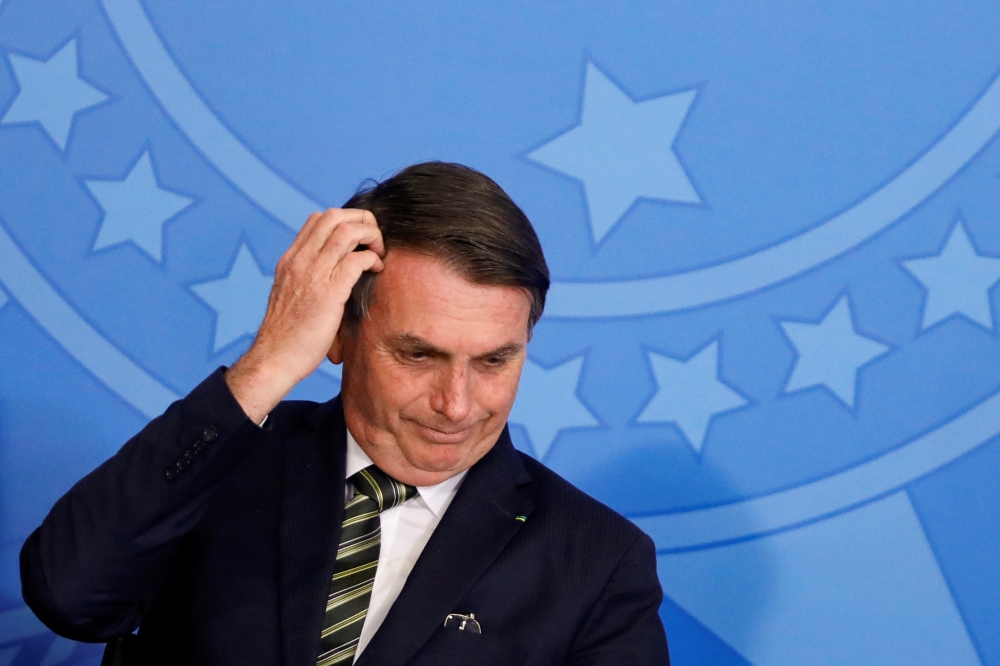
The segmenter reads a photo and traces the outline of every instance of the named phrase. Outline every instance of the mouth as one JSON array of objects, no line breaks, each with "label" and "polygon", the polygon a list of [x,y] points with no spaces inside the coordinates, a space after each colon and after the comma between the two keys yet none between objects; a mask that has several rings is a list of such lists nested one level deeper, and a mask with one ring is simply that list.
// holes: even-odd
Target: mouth
[{"label": "mouth", "polygon": [[473,430],[473,426],[469,426],[461,429],[450,429],[444,430],[425,425],[419,422],[413,421],[414,425],[423,438],[432,442],[442,444],[459,444],[467,440]]}]

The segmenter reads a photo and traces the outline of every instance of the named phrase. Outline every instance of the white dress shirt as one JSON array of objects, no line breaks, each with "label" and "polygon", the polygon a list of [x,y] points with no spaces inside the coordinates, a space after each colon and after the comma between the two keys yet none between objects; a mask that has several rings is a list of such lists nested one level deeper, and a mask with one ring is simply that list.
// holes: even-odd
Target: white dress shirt
[{"label": "white dress shirt", "polygon": [[[467,470],[436,485],[418,488],[418,496],[381,513],[381,547],[368,612],[364,622],[355,658],[360,655],[387,615],[424,547],[450,504],[467,472]],[[348,430],[346,473],[346,479],[373,463]],[[350,499],[355,492],[351,483],[346,482],[345,498]]]}]

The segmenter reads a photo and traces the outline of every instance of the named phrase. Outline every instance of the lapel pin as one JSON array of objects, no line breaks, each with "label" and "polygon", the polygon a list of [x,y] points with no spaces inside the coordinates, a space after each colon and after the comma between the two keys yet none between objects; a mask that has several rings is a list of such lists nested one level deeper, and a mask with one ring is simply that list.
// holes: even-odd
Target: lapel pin
[{"label": "lapel pin", "polygon": [[446,616],[443,626],[455,628],[459,630],[477,634],[481,634],[481,627],[479,623],[472,612],[467,615],[457,613],[453,613]]},{"label": "lapel pin", "polygon": [[526,516],[522,515],[520,515],[515,518],[518,521],[523,523],[526,522]]}]

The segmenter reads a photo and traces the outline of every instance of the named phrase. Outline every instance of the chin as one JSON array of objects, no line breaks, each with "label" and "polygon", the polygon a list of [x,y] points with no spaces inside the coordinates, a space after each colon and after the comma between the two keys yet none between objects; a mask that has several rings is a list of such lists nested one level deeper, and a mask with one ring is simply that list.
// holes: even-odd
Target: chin
[{"label": "chin", "polygon": [[424,444],[412,459],[414,466],[424,471],[438,473],[460,469],[467,458],[465,454],[467,450],[454,445]]}]

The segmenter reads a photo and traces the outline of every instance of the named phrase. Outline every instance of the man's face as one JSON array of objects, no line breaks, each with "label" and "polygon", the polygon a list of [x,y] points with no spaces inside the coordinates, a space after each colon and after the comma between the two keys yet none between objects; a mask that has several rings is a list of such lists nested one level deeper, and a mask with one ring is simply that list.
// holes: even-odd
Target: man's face
[{"label": "man's face", "polygon": [[493,447],[502,431],[514,401],[528,341],[529,297],[521,288],[472,284],[439,259],[406,250],[394,250],[386,257],[384,270],[379,274],[369,312],[353,333],[340,335],[344,362],[342,390],[347,425],[369,457],[388,474],[408,484],[422,486],[436,484],[472,466]]}]

